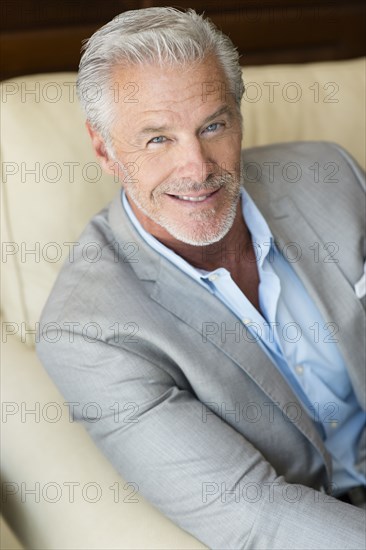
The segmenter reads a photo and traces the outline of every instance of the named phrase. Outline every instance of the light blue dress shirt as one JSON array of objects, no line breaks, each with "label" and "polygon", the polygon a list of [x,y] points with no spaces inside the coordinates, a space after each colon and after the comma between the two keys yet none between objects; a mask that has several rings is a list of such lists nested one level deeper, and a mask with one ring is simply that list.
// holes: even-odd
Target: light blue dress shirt
[{"label": "light blue dress shirt", "polygon": [[232,279],[230,274],[224,267],[208,272],[194,267],[143,229],[133,212],[122,190],[122,204],[129,218],[140,235],[151,247],[221,300],[245,326],[249,339],[256,340],[285,378],[304,406],[318,429],[326,447],[333,459],[333,481],[335,494],[339,494],[357,485],[366,484],[365,474],[355,470],[355,461],[357,444],[366,423],[366,415],[357,402],[344,362],[337,345],[336,328],[332,323],[326,323],[293,269],[290,262],[279,252],[267,223],[247,192],[242,187],[241,194],[242,212],[251,235],[255,251],[260,282],[259,287],[259,301],[261,314],[250,302]]}]

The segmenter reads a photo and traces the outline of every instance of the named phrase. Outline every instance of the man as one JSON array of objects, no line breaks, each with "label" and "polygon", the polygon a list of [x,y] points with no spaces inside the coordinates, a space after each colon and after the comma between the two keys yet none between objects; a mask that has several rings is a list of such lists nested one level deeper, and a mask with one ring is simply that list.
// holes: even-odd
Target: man
[{"label": "man", "polygon": [[[212,548],[364,548],[365,444],[365,400],[362,292],[356,292],[363,266],[362,173],[348,154],[333,144],[307,143],[268,146],[241,153],[242,128],[239,109],[243,90],[237,54],[229,40],[193,11],[182,13],[171,8],[153,8],[123,13],[93,35],[86,47],[80,66],[78,88],[93,146],[104,170],[121,178],[122,192],[91,220],[79,240],[81,244],[95,243],[103,252],[96,262],[85,261],[82,254],[64,266],[43,313],[41,323],[67,327],[52,344],[50,334],[38,344],[38,354],[69,402],[95,403],[95,418],[86,418],[74,411],[124,478],[135,481],[143,494],[170,518]],[[311,164],[325,160],[339,167],[336,181],[315,184]],[[282,174],[283,164],[291,161],[302,170],[297,184],[288,185]],[[243,164],[260,167],[260,176],[243,182]]]}]

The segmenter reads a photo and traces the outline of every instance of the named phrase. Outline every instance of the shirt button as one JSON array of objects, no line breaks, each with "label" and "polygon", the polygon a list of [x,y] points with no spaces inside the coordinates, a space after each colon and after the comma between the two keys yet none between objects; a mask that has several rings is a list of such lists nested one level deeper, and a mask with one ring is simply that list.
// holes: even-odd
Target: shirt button
[{"label": "shirt button", "polygon": [[331,420],[330,426],[332,429],[336,429],[338,426],[338,421],[334,420],[332,422]]},{"label": "shirt button", "polygon": [[208,280],[212,282],[216,280],[216,278],[217,280],[219,276],[217,274],[213,274],[208,276]]},{"label": "shirt button", "polygon": [[302,375],[304,371],[304,367],[303,366],[299,364],[300,365],[296,365],[295,370],[298,375]]},{"label": "shirt button", "polygon": [[251,323],[251,319],[247,318],[243,318],[242,320],[243,324],[247,325]]}]

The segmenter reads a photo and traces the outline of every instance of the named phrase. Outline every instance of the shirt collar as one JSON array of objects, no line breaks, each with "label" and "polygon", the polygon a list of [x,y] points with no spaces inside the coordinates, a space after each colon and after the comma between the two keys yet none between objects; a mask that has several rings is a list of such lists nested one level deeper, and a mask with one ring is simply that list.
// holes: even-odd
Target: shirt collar
[{"label": "shirt collar", "polygon": [[274,242],[273,236],[269,227],[266,221],[251,197],[246,190],[242,187],[242,210],[244,219],[252,237],[252,241],[259,266],[261,267]]}]

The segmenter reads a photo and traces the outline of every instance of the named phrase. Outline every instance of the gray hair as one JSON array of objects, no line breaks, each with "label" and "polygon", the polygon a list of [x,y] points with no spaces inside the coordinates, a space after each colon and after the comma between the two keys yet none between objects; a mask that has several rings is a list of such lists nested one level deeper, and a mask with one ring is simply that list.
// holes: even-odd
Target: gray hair
[{"label": "gray hair", "polygon": [[191,9],[183,12],[171,7],[154,7],[144,9],[127,11],[117,16],[93,34],[91,38],[85,42],[82,49],[83,53],[79,67],[77,86],[78,96],[91,126],[102,135],[108,148],[112,146],[110,139],[109,130],[114,119],[112,92],[110,79],[113,68],[117,65],[134,65],[155,64],[159,66],[186,65],[203,60],[207,55],[215,55],[227,79],[230,93],[234,94],[238,110],[240,110],[240,102],[244,91],[238,53],[230,39],[215,27],[213,23]]}]

